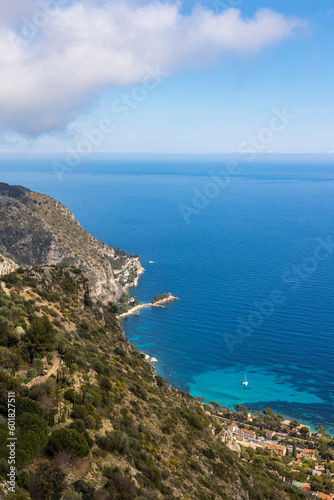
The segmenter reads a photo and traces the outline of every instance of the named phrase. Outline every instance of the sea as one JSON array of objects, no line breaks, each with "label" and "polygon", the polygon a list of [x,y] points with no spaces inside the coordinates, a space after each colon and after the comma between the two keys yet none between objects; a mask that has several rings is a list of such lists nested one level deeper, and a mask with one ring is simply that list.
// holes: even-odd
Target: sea
[{"label": "sea", "polygon": [[[196,397],[204,397],[206,402],[215,401],[229,408],[241,403],[250,410],[270,408],[288,418],[295,418],[314,428],[321,424],[334,434],[334,167],[331,162],[278,159],[247,162],[220,157],[125,157],[119,156],[90,158],[62,173],[56,168],[52,157],[29,158],[10,155],[0,161],[0,181],[22,185],[54,197],[66,205],[85,229],[104,242],[140,256],[145,271],[130,293],[141,302],[148,302],[157,294],[170,292],[180,299],[161,308],[146,308],[122,321],[128,339],[141,351],[157,358],[156,371],[174,385]],[[248,386],[241,385],[247,376]]]}]

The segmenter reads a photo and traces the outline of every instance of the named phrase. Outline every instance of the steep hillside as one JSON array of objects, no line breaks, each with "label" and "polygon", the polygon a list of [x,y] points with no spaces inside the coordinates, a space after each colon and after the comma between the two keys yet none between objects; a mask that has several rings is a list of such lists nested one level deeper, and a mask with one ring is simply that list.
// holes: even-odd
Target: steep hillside
[{"label": "steep hillside", "polygon": [[[57,500],[123,500],[177,500],[283,500],[304,498],[302,493],[291,489],[274,475],[279,458],[266,456],[266,461],[242,460],[222,443],[222,421],[208,413],[200,401],[177,389],[158,376],[142,354],[128,342],[116,317],[117,306],[111,303],[107,306],[95,305],[89,299],[88,281],[81,271],[73,267],[48,266],[16,271],[0,280],[0,418],[0,498],[22,500]],[[15,392],[16,422],[16,492],[11,493],[6,482],[8,471],[7,391]]]},{"label": "steep hillside", "polygon": [[97,298],[105,303],[119,298],[123,290],[133,283],[143,270],[138,256],[129,256],[125,251],[121,251],[99,241],[84,230],[67,208],[57,201],[45,195],[40,194],[19,186],[10,186],[0,182],[0,255],[0,275],[11,271],[15,266],[9,257],[22,266],[46,265],[75,266],[82,270],[89,280],[90,292],[93,299]]}]

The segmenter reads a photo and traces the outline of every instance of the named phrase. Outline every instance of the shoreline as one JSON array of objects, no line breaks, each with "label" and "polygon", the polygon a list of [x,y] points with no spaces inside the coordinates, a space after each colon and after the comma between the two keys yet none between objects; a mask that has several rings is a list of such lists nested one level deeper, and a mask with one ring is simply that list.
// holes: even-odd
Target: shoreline
[{"label": "shoreline", "polygon": [[[116,316],[118,320],[136,314],[138,314],[141,309],[145,307],[163,307],[163,304],[171,302],[175,300],[179,300],[179,298],[174,296],[170,296],[155,303],[150,303],[140,304],[127,311],[126,312]],[[151,356],[145,353],[142,354],[145,354],[145,359],[150,363],[156,373],[156,367],[152,365],[159,361],[153,357],[151,361]],[[305,422],[304,418],[302,424],[310,427],[312,432],[316,432],[315,431],[316,424],[309,421]],[[300,416],[294,417],[290,415],[283,413],[284,418],[288,420],[294,420],[296,417],[300,422]],[[331,426],[329,428],[327,423],[325,426],[330,433],[334,432]],[[138,278],[141,276],[138,276],[135,281],[131,286],[138,286]],[[226,408],[230,408],[233,412],[235,408],[231,408],[226,405]],[[277,411],[273,411],[276,415],[279,414]],[[221,403],[224,408],[224,403]]]},{"label": "shoreline", "polygon": [[163,303],[164,304],[175,301],[175,300],[179,300],[179,298],[175,296],[170,296],[167,298],[165,298],[154,303],[150,302],[151,303],[140,304],[121,314],[116,316],[118,320],[119,319],[135,314],[137,314],[140,310],[141,309],[147,307],[163,307]]}]

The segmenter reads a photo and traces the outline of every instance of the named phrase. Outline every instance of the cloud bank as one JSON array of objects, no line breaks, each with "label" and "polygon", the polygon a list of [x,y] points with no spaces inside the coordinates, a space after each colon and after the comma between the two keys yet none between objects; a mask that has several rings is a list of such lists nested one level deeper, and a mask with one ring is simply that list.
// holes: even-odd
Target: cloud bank
[{"label": "cloud bank", "polygon": [[[296,31],[303,29],[306,25],[301,19],[286,17],[268,9],[260,9],[252,19],[244,19],[239,10],[232,8],[218,14],[199,6],[189,15],[182,15],[179,5],[150,0],[144,4],[127,0],[109,2],[78,0],[55,5],[28,0],[17,0],[11,4],[0,6],[0,39],[0,118],[2,126],[33,135],[58,129],[74,119],[83,107],[89,104],[96,93],[111,86],[125,86],[141,82],[147,75],[149,69],[160,68],[163,72],[171,74],[180,68],[202,65],[218,60],[227,55],[251,55],[294,35]],[[24,17],[19,16],[22,8],[26,9]]]}]

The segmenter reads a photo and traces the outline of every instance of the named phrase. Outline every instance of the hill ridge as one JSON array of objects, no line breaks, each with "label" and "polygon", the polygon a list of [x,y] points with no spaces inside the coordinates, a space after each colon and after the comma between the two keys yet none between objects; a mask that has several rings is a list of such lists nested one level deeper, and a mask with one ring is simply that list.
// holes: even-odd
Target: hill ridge
[{"label": "hill ridge", "polygon": [[0,182],[0,254],[2,258],[0,265],[0,275],[19,266],[27,267],[37,265],[44,265],[75,266],[82,270],[89,279],[92,300],[100,300],[105,303],[118,300],[123,291],[135,283],[138,277],[144,270],[141,265],[139,256],[129,255],[125,252],[115,248],[102,242],[84,230],[71,211],[64,205],[50,197],[19,186],[12,186]]}]

